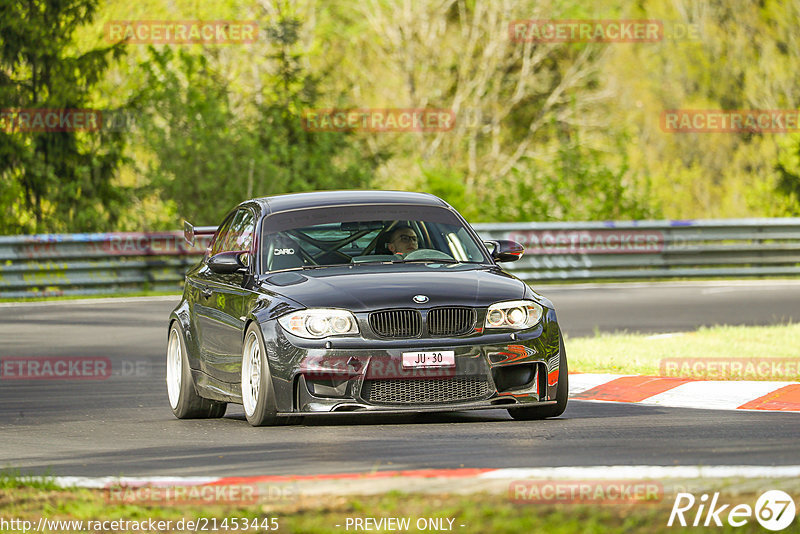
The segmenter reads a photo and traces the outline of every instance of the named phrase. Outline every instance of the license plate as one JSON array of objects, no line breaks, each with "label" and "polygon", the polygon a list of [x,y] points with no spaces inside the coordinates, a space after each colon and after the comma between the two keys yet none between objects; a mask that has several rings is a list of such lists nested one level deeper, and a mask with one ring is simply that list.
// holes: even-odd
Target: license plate
[{"label": "license plate", "polygon": [[455,358],[454,351],[426,351],[424,352],[415,352],[403,353],[403,368],[441,367],[455,367]]}]

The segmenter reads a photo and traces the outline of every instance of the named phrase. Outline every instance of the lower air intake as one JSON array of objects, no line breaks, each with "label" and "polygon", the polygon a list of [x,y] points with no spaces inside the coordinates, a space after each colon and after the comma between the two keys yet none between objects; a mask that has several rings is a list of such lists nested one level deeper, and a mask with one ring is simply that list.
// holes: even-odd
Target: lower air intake
[{"label": "lower air intake", "polygon": [[401,404],[405,405],[422,404],[434,404],[464,402],[487,398],[491,392],[490,384],[485,377],[456,377],[445,379],[438,378],[422,379],[403,379],[365,380],[362,390],[362,397],[367,401],[374,404]]}]

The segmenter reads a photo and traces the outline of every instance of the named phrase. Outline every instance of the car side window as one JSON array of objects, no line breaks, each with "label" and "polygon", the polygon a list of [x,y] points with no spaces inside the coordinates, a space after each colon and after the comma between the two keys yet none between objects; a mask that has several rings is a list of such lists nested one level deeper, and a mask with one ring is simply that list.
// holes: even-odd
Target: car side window
[{"label": "car side window", "polygon": [[231,214],[218,229],[211,247],[211,255],[214,255],[225,250],[224,246],[229,234],[230,229],[235,217],[235,214]]},{"label": "car side window", "polygon": [[249,251],[252,243],[255,224],[254,223],[254,217],[251,211],[247,209],[240,209],[237,213],[231,225],[227,236],[225,240],[223,251]]}]

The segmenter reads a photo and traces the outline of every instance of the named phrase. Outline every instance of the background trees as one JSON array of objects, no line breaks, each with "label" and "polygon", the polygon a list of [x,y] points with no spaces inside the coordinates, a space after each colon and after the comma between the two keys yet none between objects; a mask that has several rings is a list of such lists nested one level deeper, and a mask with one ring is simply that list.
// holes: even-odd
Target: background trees
[{"label": "background trees", "polygon": [[[666,109],[796,109],[800,0],[752,3],[643,0],[636,4],[611,0],[589,6],[574,0],[451,0],[221,1],[200,5],[191,0],[91,1],[0,0],[0,99],[3,107],[84,107],[129,109],[136,126],[118,131],[26,134],[0,131],[0,233],[176,228],[182,218],[210,224],[244,197],[318,189],[374,187],[428,191],[443,196],[473,221],[562,220],[771,216],[800,215],[800,136],[796,134],[674,134],[660,130],[660,113]],[[105,21],[130,19],[206,19],[257,20],[261,31],[255,43],[227,45],[110,45],[103,35]],[[508,38],[508,23],[520,19],[656,19],[664,21],[666,38],[656,43],[517,43]],[[299,119],[308,108],[448,108],[456,114],[455,129],[430,133],[307,132]]]},{"label": "background trees", "polygon": [[[123,151],[125,141],[122,133],[103,129],[90,133],[75,131],[43,132],[18,131],[12,128],[1,128],[0,137],[0,231],[7,233],[66,231],[70,229],[95,230],[115,226],[120,213],[127,208],[128,190],[114,182],[117,171],[124,160]],[[105,45],[78,52],[72,45],[74,34],[92,21],[97,5],[96,0],[52,0],[26,2],[4,1],[0,10],[0,100],[3,109],[89,109],[92,90],[106,73],[110,62],[123,54],[123,46]]]},{"label": "background trees", "polygon": [[251,53],[261,59],[248,100],[240,101],[223,73],[223,61],[216,53],[202,54],[181,50],[149,48],[149,57],[140,65],[146,80],[147,105],[140,128],[143,142],[155,155],[146,168],[147,183],[165,202],[174,202],[178,215],[194,221],[216,221],[242,200],[258,196],[323,189],[363,188],[368,186],[376,156],[363,157],[348,134],[304,131],[301,120],[304,110],[316,108],[318,97],[318,79],[304,69],[297,47],[300,20],[287,8],[269,19],[264,12],[259,20],[264,41],[254,46]]}]

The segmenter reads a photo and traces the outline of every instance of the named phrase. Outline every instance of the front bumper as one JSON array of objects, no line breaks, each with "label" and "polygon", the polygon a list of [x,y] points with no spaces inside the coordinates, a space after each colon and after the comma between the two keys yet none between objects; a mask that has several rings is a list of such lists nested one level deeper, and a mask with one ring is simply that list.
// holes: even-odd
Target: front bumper
[{"label": "front bumper", "polygon": [[[276,341],[268,351],[279,414],[304,415],[360,412],[407,413],[455,411],[500,408],[514,408],[554,404],[558,382],[559,344],[560,333],[556,322],[545,322],[525,332],[488,334],[459,338],[442,338],[387,340],[344,338],[315,341],[294,337],[273,323],[274,335],[265,337]],[[412,351],[454,351],[455,367],[404,369],[401,354]]]}]

